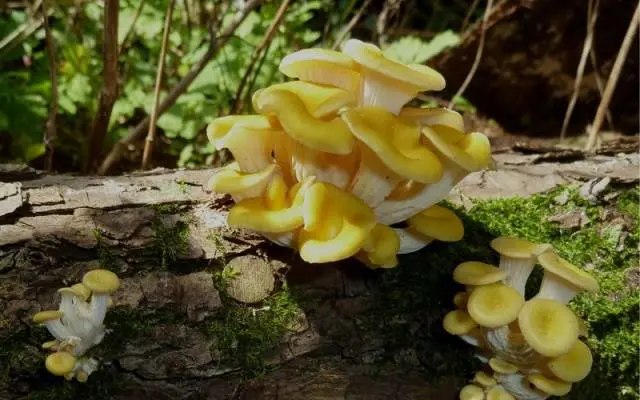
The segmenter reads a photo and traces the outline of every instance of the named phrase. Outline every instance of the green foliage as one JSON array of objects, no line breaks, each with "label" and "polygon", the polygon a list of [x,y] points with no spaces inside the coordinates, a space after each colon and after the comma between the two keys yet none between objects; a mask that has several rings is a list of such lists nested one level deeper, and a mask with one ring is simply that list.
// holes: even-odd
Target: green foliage
[{"label": "green foliage", "polygon": [[[221,319],[214,322],[205,329],[205,333],[217,341],[214,349],[218,351],[234,365],[239,365],[242,369],[243,375],[248,378],[255,378],[268,370],[265,359],[268,352],[274,349],[288,329],[294,317],[299,310],[297,303],[286,285],[281,290],[267,298],[258,309],[236,304],[228,300]],[[234,278],[231,276],[219,277],[224,281]]]},{"label": "green foliage", "polygon": [[[468,212],[455,208],[465,224],[465,237],[463,241],[450,244],[434,243],[421,252],[403,256],[399,268],[384,273],[381,278],[379,305],[372,321],[385,335],[388,356],[408,346],[418,347],[420,359],[433,379],[451,374],[469,376],[477,367],[468,364],[471,357],[470,346],[445,333],[441,326],[442,317],[453,307],[452,300],[455,293],[461,289],[451,278],[452,269],[462,261],[476,260],[497,264],[498,257],[487,244],[496,236],[513,235],[534,241],[552,243],[560,254],[571,262],[587,269],[600,281],[600,292],[579,295],[569,305],[587,321],[590,329],[589,344],[593,351],[595,360],[594,369],[586,380],[575,385],[569,398],[593,400],[609,396],[619,399],[636,399],[638,394],[635,388],[640,375],[637,359],[637,350],[640,345],[640,324],[638,317],[640,298],[638,288],[627,284],[626,272],[637,267],[638,251],[638,187],[623,192],[613,206],[594,205],[578,196],[576,188],[566,187],[529,198],[515,198],[476,202]],[[608,221],[601,221],[606,209],[623,211],[627,217],[633,220],[627,237],[618,235],[614,241],[607,235]],[[548,216],[583,209],[592,221],[581,229],[573,232],[547,221]],[[559,194],[567,194],[568,200],[563,206],[554,200]]]},{"label": "green foliage", "polygon": [[456,46],[460,40],[459,35],[450,30],[447,30],[436,35],[428,41],[414,36],[409,36],[403,37],[391,43],[383,49],[384,54],[388,57],[402,63],[408,64],[413,63],[421,64],[450,47]]},{"label": "green foliage", "polygon": [[175,222],[174,224],[170,224],[157,217],[152,220],[151,227],[154,233],[153,240],[148,250],[153,255],[159,257],[161,268],[166,268],[178,259],[179,256],[185,254],[189,248],[189,226],[187,221],[180,220]]}]

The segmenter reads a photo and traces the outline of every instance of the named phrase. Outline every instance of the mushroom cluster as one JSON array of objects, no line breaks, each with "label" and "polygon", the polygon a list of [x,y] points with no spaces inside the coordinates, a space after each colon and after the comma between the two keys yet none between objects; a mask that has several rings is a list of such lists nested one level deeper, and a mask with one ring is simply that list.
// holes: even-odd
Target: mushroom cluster
[{"label": "mushroom cluster", "polygon": [[405,105],[422,91],[443,90],[446,81],[438,72],[424,65],[404,65],[386,58],[377,46],[354,39],[346,41],[341,52],[322,49],[302,49],[283,58],[278,69],[288,77],[297,79],[258,90],[252,96],[253,107],[259,115],[233,115],[216,119],[207,128],[207,136],[217,149],[228,148],[235,160],[213,176],[209,184],[211,191],[230,194],[236,202],[228,214],[228,225],[257,232],[274,242],[297,250],[305,261],[315,264],[336,261],[354,256],[372,268],[397,266],[396,255],[416,251],[434,240],[455,241],[462,239],[463,227],[456,215],[447,209],[437,205],[466,174],[486,168],[490,162],[490,145],[487,137],[477,132],[465,133],[463,119],[457,112],[443,108],[413,108]]},{"label": "mushroom cluster", "polygon": [[[592,276],[558,256],[550,244],[539,244],[513,237],[500,237],[491,241],[491,247],[500,254],[499,267],[476,261],[462,263],[455,268],[453,275],[455,281],[465,286],[466,290],[456,294],[453,300],[456,308],[445,316],[443,323],[444,329],[449,333],[457,336],[478,349],[477,356],[487,367],[475,375],[472,383],[464,387],[460,393],[460,400],[510,400],[542,400],[552,396],[564,396],[571,390],[572,384],[581,381],[589,374],[592,364],[592,355],[588,347],[580,338],[587,335],[584,322],[566,306],[579,292],[598,290],[598,283]],[[537,295],[525,300],[525,285],[536,263],[545,270]]]},{"label": "mushroom cluster", "polygon": [[96,370],[99,364],[97,360],[86,355],[88,350],[102,341],[106,332],[103,322],[108,308],[112,301],[110,295],[119,288],[120,284],[119,278],[112,272],[104,269],[98,269],[87,272],[83,277],[82,282],[57,290],[61,297],[58,310],[43,311],[33,315],[33,322],[44,325],[56,340],[46,342],[42,345],[43,349],[53,351],[45,360],[45,368],[54,375],[63,376],[69,381],[74,378],[80,382],[86,382],[90,374]]}]

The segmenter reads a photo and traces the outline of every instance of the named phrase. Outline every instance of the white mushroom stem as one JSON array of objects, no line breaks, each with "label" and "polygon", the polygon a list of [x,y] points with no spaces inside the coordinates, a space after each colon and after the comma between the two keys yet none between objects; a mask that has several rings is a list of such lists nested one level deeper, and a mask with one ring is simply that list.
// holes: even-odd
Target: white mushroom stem
[{"label": "white mushroom stem", "polygon": [[426,185],[419,193],[406,199],[398,200],[386,200],[379,204],[374,210],[380,224],[392,225],[407,220],[422,211],[434,205],[446,197],[450,191],[461,178],[461,169],[450,162],[444,161],[445,166],[442,177],[437,183]]},{"label": "white mushroom stem", "polygon": [[97,325],[92,328],[86,335],[82,337],[82,340],[73,347],[73,354],[78,357],[83,355],[88,349],[100,343],[104,337],[105,330],[103,325]]},{"label": "white mushroom stem", "polygon": [[512,340],[520,334],[511,332],[510,327],[506,325],[493,329],[486,330],[485,337],[488,345],[496,357],[509,362],[520,365],[534,363],[540,356],[523,340]]},{"label": "white mushroom stem", "polygon": [[569,282],[550,272],[545,270],[539,291],[535,297],[536,298],[544,298],[554,300],[566,304],[574,298],[579,292],[581,290]]},{"label": "white mushroom stem", "polygon": [[104,320],[107,311],[110,295],[106,293],[96,293],[94,292],[91,297],[90,305],[91,313],[91,317],[92,321],[95,326],[101,326]]},{"label": "white mushroom stem", "polygon": [[353,178],[349,188],[350,192],[362,200],[368,205],[373,208],[377,207],[394,189],[400,182],[402,178],[393,172],[380,161],[375,153],[365,146],[361,146],[361,159],[358,169]]},{"label": "white mushroom stem", "polygon": [[43,322],[47,329],[57,340],[61,341],[65,340],[68,336],[73,336],[73,334],[69,328],[62,324],[61,319],[54,319]]},{"label": "white mushroom stem", "polygon": [[74,294],[66,292],[61,294],[61,301],[59,307],[59,309],[63,314],[61,321],[71,331],[77,336],[81,336],[84,330],[82,318],[79,314],[79,310],[76,304],[76,301],[80,301]]},{"label": "white mushroom stem", "polygon": [[246,172],[257,172],[262,170],[268,166],[272,162],[270,158],[270,152],[267,148],[272,131],[268,130],[249,129],[240,125],[231,129],[224,138],[216,143],[216,149],[227,148],[231,152],[241,171]]},{"label": "white mushroom stem", "polygon": [[508,257],[503,255],[500,258],[499,268],[506,273],[505,283],[517,290],[520,294],[524,295],[527,281],[534,268],[536,261],[536,257],[524,258],[518,258]]},{"label": "white mushroom stem", "polygon": [[292,166],[297,180],[302,181],[307,178],[313,176],[319,181],[330,183],[342,189],[346,187],[349,183],[351,178],[348,168],[335,162],[338,157],[345,158],[352,155],[344,156],[332,155],[310,148],[299,143],[293,143]]},{"label": "white mushroom stem", "polygon": [[389,85],[389,80],[380,74],[364,67],[361,73],[363,77],[359,102],[358,106],[368,106],[384,108],[393,114],[398,115],[403,106],[411,100],[415,96],[415,92],[405,89],[402,84]]},{"label": "white mushroom stem", "polygon": [[405,229],[395,228],[394,229],[400,240],[400,247],[397,254],[405,254],[412,253],[421,249],[425,247],[435,239],[431,238],[421,237],[410,232]]},{"label": "white mushroom stem", "polygon": [[543,400],[548,399],[549,395],[533,388],[529,384],[525,376],[520,373],[515,373],[513,374],[500,374],[496,376],[499,383],[503,388],[518,400]]}]

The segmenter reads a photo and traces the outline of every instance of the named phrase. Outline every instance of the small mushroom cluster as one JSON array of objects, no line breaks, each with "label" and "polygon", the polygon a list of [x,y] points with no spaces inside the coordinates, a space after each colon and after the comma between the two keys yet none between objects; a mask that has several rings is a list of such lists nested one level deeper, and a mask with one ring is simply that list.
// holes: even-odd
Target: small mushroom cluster
[{"label": "small mushroom cluster", "polygon": [[[592,355],[588,347],[580,338],[587,335],[584,323],[566,305],[580,292],[598,290],[598,283],[592,276],[558,256],[550,244],[539,244],[513,237],[500,237],[491,241],[491,247],[500,254],[499,267],[476,261],[462,263],[455,268],[452,276],[456,282],[465,285],[466,290],[455,295],[454,300],[457,309],[444,316],[443,327],[449,333],[458,336],[478,349],[477,357],[487,364],[486,370],[477,372],[472,383],[463,388],[459,395],[461,400],[506,400],[510,399],[527,400],[542,400],[552,396],[564,396],[571,390],[573,384],[585,378],[591,370]],[[525,285],[536,263],[545,270],[537,295],[525,301]]]},{"label": "small mushroom cluster", "polygon": [[445,88],[445,79],[438,72],[424,65],[404,65],[386,58],[377,46],[354,39],[346,41],[341,52],[322,49],[304,49],[288,55],[281,62],[279,70],[288,77],[298,79],[257,90],[251,100],[258,115],[235,115],[218,118],[208,126],[207,136],[217,149],[228,148],[235,160],[212,177],[210,187],[214,192],[231,194],[235,202],[228,216],[228,225],[254,231],[281,245],[297,249],[304,260],[311,263],[326,263],[354,256],[372,268],[397,266],[396,255],[416,251],[434,240],[457,241],[463,237],[463,227],[456,215],[447,209],[436,205],[466,174],[486,168],[490,162],[490,145],[487,137],[477,132],[465,133],[462,117],[456,112],[443,108],[413,108],[405,105],[420,92]]},{"label": "small mushroom cluster", "polygon": [[112,272],[104,269],[98,269],[87,272],[83,277],[82,282],[57,290],[61,297],[59,310],[43,311],[32,316],[35,323],[44,325],[56,340],[43,343],[42,348],[53,352],[45,359],[45,368],[55,376],[64,376],[68,381],[74,378],[80,382],[86,382],[90,374],[96,370],[99,364],[96,359],[86,356],[88,350],[102,341],[106,332],[103,322],[108,308],[112,301],[110,295],[119,288],[120,284],[119,278]]}]

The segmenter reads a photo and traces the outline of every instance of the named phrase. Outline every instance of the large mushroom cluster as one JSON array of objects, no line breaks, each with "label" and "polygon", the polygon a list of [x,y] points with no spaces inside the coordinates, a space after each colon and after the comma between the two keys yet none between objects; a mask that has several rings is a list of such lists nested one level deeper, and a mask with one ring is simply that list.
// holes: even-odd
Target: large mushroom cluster
[{"label": "large mushroom cluster", "polygon": [[46,327],[56,340],[46,342],[42,345],[43,349],[52,351],[45,360],[45,368],[55,376],[64,376],[68,381],[74,378],[80,382],[86,382],[90,374],[99,368],[99,361],[86,355],[88,350],[102,341],[106,332],[103,322],[108,308],[112,301],[110,295],[119,288],[120,284],[119,278],[112,272],[102,269],[97,269],[87,272],[83,277],[82,282],[57,290],[61,297],[58,310],[43,311],[33,315],[33,321]]},{"label": "large mushroom cluster", "polygon": [[[564,396],[571,390],[573,384],[585,378],[591,370],[592,355],[588,347],[580,338],[587,335],[584,323],[566,305],[580,292],[598,290],[598,283],[592,276],[558,256],[549,244],[538,244],[514,237],[501,237],[491,241],[491,247],[500,254],[499,267],[476,261],[462,263],[455,268],[453,275],[455,282],[465,285],[466,290],[455,295],[454,302],[456,309],[445,316],[443,326],[448,333],[458,336],[478,349],[477,357],[486,364],[486,368],[475,375],[472,383],[464,387],[460,393],[460,399],[465,400],[542,400],[552,396]],[[543,279],[536,295],[525,301],[525,285],[536,263],[544,269]]]},{"label": "large mushroom cluster", "polygon": [[346,41],[341,52],[322,49],[302,49],[283,58],[279,70],[288,77],[298,79],[257,90],[251,100],[258,115],[235,115],[218,118],[207,127],[208,138],[218,149],[227,148],[235,160],[213,176],[209,186],[215,192],[231,194],[235,202],[228,216],[228,225],[254,231],[281,245],[296,249],[304,260],[311,263],[326,263],[354,256],[372,268],[397,266],[396,255],[416,251],[434,240],[455,241],[462,239],[463,226],[453,212],[435,205],[468,173],[486,168],[490,161],[490,145],[487,137],[477,132],[465,133],[462,117],[456,112],[443,108],[413,108],[405,105],[421,92],[444,89],[446,82],[440,73],[424,65],[404,65],[386,58],[377,46],[354,39]]}]

